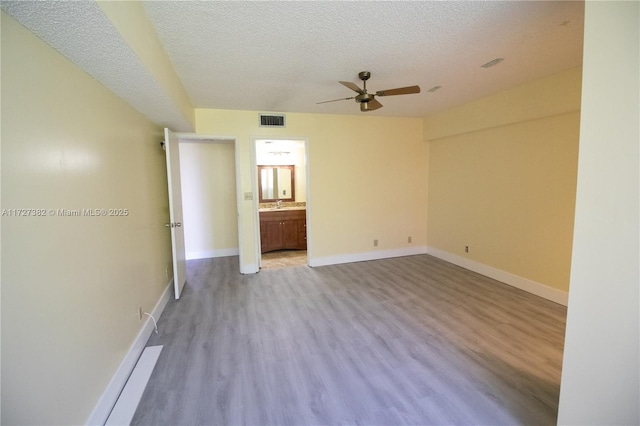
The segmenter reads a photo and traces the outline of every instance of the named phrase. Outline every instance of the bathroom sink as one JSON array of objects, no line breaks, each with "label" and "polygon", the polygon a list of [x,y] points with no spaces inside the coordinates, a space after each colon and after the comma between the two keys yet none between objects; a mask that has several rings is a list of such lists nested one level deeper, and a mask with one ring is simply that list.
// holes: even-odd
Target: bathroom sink
[{"label": "bathroom sink", "polygon": [[272,208],[267,208],[259,209],[260,212],[271,211],[285,211],[300,210],[304,210],[307,208],[305,207],[279,207],[281,208],[274,207],[270,207]]}]

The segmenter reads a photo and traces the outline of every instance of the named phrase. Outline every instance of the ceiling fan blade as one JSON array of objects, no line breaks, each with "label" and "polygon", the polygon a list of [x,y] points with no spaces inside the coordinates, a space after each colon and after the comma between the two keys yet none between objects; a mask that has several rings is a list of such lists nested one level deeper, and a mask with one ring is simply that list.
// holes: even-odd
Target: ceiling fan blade
[{"label": "ceiling fan blade", "polygon": [[351,82],[339,81],[339,83],[352,90],[360,94],[364,94],[365,93],[364,90],[360,89],[357,85]]},{"label": "ceiling fan blade", "polygon": [[343,98],[331,100],[326,101],[318,102],[315,104],[320,104],[332,102],[355,99],[355,97],[350,97],[346,98]]},{"label": "ceiling fan blade", "polygon": [[369,111],[373,111],[382,107],[384,106],[378,101],[374,98],[369,101],[368,100]]},{"label": "ceiling fan blade", "polygon": [[396,95],[413,94],[420,93],[420,87],[416,85],[417,86],[412,86],[393,89],[378,91],[375,96],[389,96]]}]

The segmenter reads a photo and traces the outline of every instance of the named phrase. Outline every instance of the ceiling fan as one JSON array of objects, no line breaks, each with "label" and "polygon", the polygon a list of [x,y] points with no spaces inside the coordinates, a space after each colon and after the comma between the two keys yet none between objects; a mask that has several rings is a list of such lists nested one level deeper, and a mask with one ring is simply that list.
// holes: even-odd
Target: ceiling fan
[{"label": "ceiling fan", "polygon": [[372,74],[368,71],[363,71],[358,74],[358,76],[363,82],[364,88],[360,89],[357,85],[351,82],[339,81],[339,83],[359,94],[357,96],[332,100],[319,102],[317,104],[354,99],[358,103],[360,103],[360,108],[362,112],[373,111],[382,107],[383,105],[374,98],[377,96],[386,96],[410,94],[415,94],[420,93],[420,87],[416,85],[412,86],[385,90],[378,91],[374,94],[367,93],[366,83]]}]

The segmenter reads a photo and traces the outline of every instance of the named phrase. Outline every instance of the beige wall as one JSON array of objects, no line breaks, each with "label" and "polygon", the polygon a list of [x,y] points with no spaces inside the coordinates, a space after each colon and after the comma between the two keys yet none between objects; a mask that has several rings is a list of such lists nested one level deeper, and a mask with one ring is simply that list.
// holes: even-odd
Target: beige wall
[{"label": "beige wall", "polygon": [[640,425],[640,180],[640,2],[585,2],[584,68],[582,114],[573,253],[562,377],[559,405],[558,424],[569,425]]},{"label": "beige wall", "polygon": [[171,265],[169,235],[163,226],[168,217],[164,155],[158,144],[162,137],[160,129],[2,12],[2,209],[34,208],[41,209],[126,208],[130,213],[125,217],[2,217],[2,424],[81,424],[86,421],[142,327],[137,312],[138,306],[149,312],[158,301],[168,282],[165,270]]},{"label": "beige wall", "polygon": [[425,139],[429,141],[429,176],[428,245],[432,247],[515,275],[564,292],[568,291],[577,166],[581,69],[572,69],[474,102],[425,119]]},{"label": "beige wall", "polygon": [[236,201],[235,152],[233,143],[188,142],[180,141],[180,161],[186,257],[192,259],[237,255],[238,247]]},{"label": "beige wall", "polygon": [[[311,257],[322,258],[383,250],[392,250],[426,245],[426,182],[427,172],[426,149],[423,139],[421,119],[374,117],[362,115],[346,116],[287,113],[287,127],[283,129],[263,128],[258,127],[258,112],[196,109],[196,133],[236,136],[240,159],[241,192],[251,192],[255,173],[251,166],[252,138],[268,137],[309,138],[308,164],[310,177],[307,183],[307,197],[310,221],[308,226]],[[243,201],[240,213],[242,250],[240,261],[257,266],[256,227],[253,201]],[[379,247],[373,248],[373,239],[379,239]],[[407,243],[407,236],[413,236],[413,243]]]}]

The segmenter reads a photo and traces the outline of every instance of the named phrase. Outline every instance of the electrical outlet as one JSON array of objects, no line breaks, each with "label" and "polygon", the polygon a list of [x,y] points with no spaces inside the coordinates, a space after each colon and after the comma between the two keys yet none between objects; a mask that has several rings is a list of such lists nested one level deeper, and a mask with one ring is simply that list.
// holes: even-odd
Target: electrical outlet
[{"label": "electrical outlet", "polygon": [[378,247],[378,240],[376,239],[373,240],[373,245],[374,247]]},{"label": "electrical outlet", "polygon": [[469,246],[465,246],[465,253],[468,253],[469,251]]},{"label": "electrical outlet", "polygon": [[412,236],[408,236],[408,240],[407,238],[408,243],[412,243]]},{"label": "electrical outlet", "polygon": [[168,267],[169,266],[165,267],[165,273],[166,279],[169,279],[169,271]]},{"label": "electrical outlet", "polygon": [[139,320],[142,320],[143,316],[143,312],[142,307],[139,307],[138,310],[138,314]]}]

